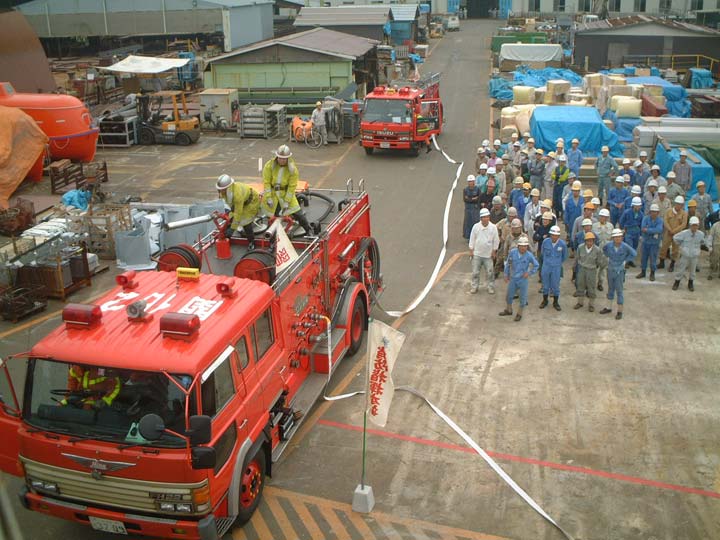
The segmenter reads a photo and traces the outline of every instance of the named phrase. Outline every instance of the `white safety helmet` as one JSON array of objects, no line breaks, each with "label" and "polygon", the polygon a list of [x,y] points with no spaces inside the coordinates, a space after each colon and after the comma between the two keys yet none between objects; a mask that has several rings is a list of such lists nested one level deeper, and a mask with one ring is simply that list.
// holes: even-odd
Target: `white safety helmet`
[{"label": "white safety helmet", "polygon": [[636,160],[633,164],[635,168],[640,167],[644,166],[643,165],[643,164],[640,160]]},{"label": "white safety helmet", "polygon": [[639,157],[647,157],[648,155],[647,151],[644,151],[644,150],[639,153]]},{"label": "white safety helmet", "polygon": [[667,189],[665,185],[661,185],[660,187],[659,185],[658,192],[660,194],[665,194],[667,193]]},{"label": "white safety helmet", "polygon": [[510,207],[507,212],[509,217],[517,216],[517,209],[514,207]]},{"label": "white safety helmet", "polygon": [[220,191],[220,190],[224,190],[230,187],[234,183],[234,179],[230,176],[226,174],[223,174],[218,177],[216,184],[216,189]]},{"label": "white safety helmet", "polygon": [[488,169],[488,165],[486,163],[482,163],[479,167],[479,169],[483,169],[487,170]]},{"label": "white safety helmet", "polygon": [[628,165],[631,163],[629,158],[625,158],[622,160],[622,164],[625,165],[627,164]]},{"label": "white safety helmet", "polygon": [[623,176],[617,176],[615,180],[615,183],[624,183],[624,179]]},{"label": "white safety helmet", "polygon": [[559,137],[556,139],[556,143],[560,142],[564,143],[564,139],[563,137]]},{"label": "white safety helmet", "polygon": [[655,164],[651,166],[651,171],[656,170],[656,171],[660,171],[660,166],[656,164]]},{"label": "white safety helmet", "polygon": [[640,197],[633,197],[631,202],[631,206],[642,206],[642,201]]},{"label": "white safety helmet", "polygon": [[579,144],[579,139],[575,138],[573,138],[571,142],[571,144],[575,144],[575,143]]},{"label": "white safety helmet", "polygon": [[494,167],[489,167],[487,170],[487,174],[490,175],[495,175],[496,173],[496,168]]},{"label": "white safety helmet", "polygon": [[558,161],[563,162],[565,162],[567,159],[565,154],[561,154],[558,158]]},{"label": "white safety helmet", "polygon": [[604,208],[599,210],[599,216],[604,217],[610,217],[610,213],[608,209]]},{"label": "white safety helmet", "polygon": [[659,212],[660,210],[659,206],[656,204],[652,204],[650,207],[650,212]]},{"label": "white safety helmet", "polygon": [[281,158],[288,158],[292,156],[292,153],[288,145],[280,145],[275,153],[276,157]]},{"label": "white safety helmet", "polygon": [[686,151],[685,150],[681,150],[679,154],[679,156],[686,156],[688,155]]},{"label": "white safety helmet", "polygon": [[561,233],[560,228],[556,225],[555,225],[551,227],[549,232],[550,232],[551,235],[560,235]]},{"label": "white safety helmet", "polygon": [[552,213],[548,211],[549,212],[544,212],[542,215],[542,219],[545,220],[551,220],[553,219],[553,215]]},{"label": "white safety helmet", "polygon": [[605,145],[604,144],[601,148],[601,152],[609,152],[609,147]]},{"label": "white safety helmet", "polygon": [[494,196],[492,200],[492,204],[495,205],[497,205],[502,204],[502,200],[500,196]]},{"label": "white safety helmet", "polygon": [[612,230],[611,237],[621,237],[623,236],[623,232],[621,229],[617,228],[616,228]]},{"label": "white safety helmet", "polygon": [[527,236],[523,235],[521,235],[517,243],[518,246],[529,246],[529,240]]},{"label": "white safety helmet", "polygon": [[582,187],[582,185],[580,181],[574,181],[571,186],[571,190],[574,191],[580,191]]},{"label": "white safety helmet", "polygon": [[488,147],[490,145],[490,141],[488,139],[484,139],[481,144],[483,148],[484,147]]},{"label": "white safety helmet", "polygon": [[528,138],[527,142],[529,143],[533,143],[533,144],[535,143],[535,139],[531,137],[529,138]]},{"label": "white safety helmet", "polygon": [[699,225],[699,218],[696,216],[691,216],[689,220],[689,225]]},{"label": "white safety helmet", "polygon": [[632,185],[631,192],[633,194],[640,194],[642,191],[640,186],[638,185],[634,185],[633,187]]},{"label": "white safety helmet", "polygon": [[479,154],[483,153],[484,149],[485,148],[479,147],[477,149],[477,154]]},{"label": "white safety helmet", "polygon": [[584,218],[581,223],[582,226],[592,226],[593,224],[592,220],[588,218]]},{"label": "white safety helmet", "polygon": [[629,174],[625,174],[624,173],[623,178],[624,183],[630,183],[631,179],[630,175]]},{"label": "white safety helmet", "polygon": [[518,176],[513,181],[513,185],[521,185],[524,183],[524,179],[522,177]]},{"label": "white safety helmet", "polygon": [[513,142],[513,146],[516,147],[520,147],[521,145],[522,144],[518,141],[514,141],[516,142]]},{"label": "white safety helmet", "polygon": [[537,188],[533,188],[530,193],[531,196],[535,196],[539,197],[540,196],[540,192]]},{"label": "white safety helmet", "polygon": [[511,228],[515,228],[522,227],[522,222],[518,219],[516,218],[512,220],[511,224]]},{"label": "white safety helmet", "polygon": [[600,199],[596,197],[594,197],[591,199],[591,203],[597,208],[601,203]]},{"label": "white safety helmet", "polygon": [[475,176],[471,174],[467,176],[467,181],[470,182],[475,182]]},{"label": "white safety helmet", "polygon": [[677,204],[684,204],[685,202],[685,200],[683,196],[678,196],[674,199],[674,203]]},{"label": "white safety helmet", "polygon": [[494,146],[501,146],[502,144],[500,139],[495,139],[493,143]]},{"label": "white safety helmet", "polygon": [[518,132],[513,132],[511,135],[511,139],[517,139],[519,136]]},{"label": "white safety helmet", "polygon": [[490,213],[488,209],[484,208],[482,208],[479,213],[479,216],[482,217],[490,216]]},{"label": "white safety helmet", "polygon": [[647,186],[648,187],[658,187],[658,183],[656,180],[652,179],[648,181]]},{"label": "white safety helmet", "polygon": [[673,171],[669,171],[666,176],[668,178],[675,179],[676,177],[676,173]]}]

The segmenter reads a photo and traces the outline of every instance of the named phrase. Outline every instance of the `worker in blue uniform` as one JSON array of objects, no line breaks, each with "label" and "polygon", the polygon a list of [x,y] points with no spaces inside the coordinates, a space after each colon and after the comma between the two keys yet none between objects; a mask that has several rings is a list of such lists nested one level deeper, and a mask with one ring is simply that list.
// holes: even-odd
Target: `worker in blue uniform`
[{"label": "worker in blue uniform", "polygon": [[646,276],[646,271],[649,261],[650,269],[649,281],[655,281],[655,274],[660,243],[663,235],[664,227],[663,219],[659,217],[660,207],[656,204],[652,204],[648,215],[643,218],[641,225],[642,244],[641,265],[641,272],[635,277],[640,280]]},{"label": "worker in blue uniform", "polygon": [[568,257],[568,249],[566,244],[560,237],[561,232],[559,227],[556,225],[550,228],[550,237],[545,239],[542,244],[541,249],[543,260],[542,270],[541,271],[543,300],[539,307],[543,310],[548,304],[548,296],[553,295],[553,306],[557,311],[561,311],[561,306],[559,305],[560,287],[560,282],[562,275],[562,265]]},{"label": "worker in blue uniform", "polygon": [[576,219],[581,216],[583,212],[584,200],[580,192],[582,187],[581,182],[576,180],[571,184],[571,194],[563,201],[564,207],[563,218],[567,234],[567,240],[570,244],[572,249],[573,238],[572,237],[572,229]]},{"label": "worker in blue uniform", "polygon": [[617,176],[615,180],[615,186],[610,189],[608,196],[608,206],[610,210],[610,214],[611,223],[616,226],[618,223],[624,209],[625,203],[625,199],[629,196],[629,192],[624,187],[624,178],[621,176]]},{"label": "worker in blue uniform", "polygon": [[512,305],[516,293],[519,293],[520,299],[520,304],[516,315],[514,319],[517,322],[521,320],[523,309],[528,303],[528,285],[529,277],[537,272],[539,267],[538,261],[529,250],[529,240],[526,235],[522,235],[518,240],[517,247],[510,250],[508,257],[505,263],[504,270],[505,280],[508,284],[506,299],[506,307],[504,311],[499,313],[500,316],[508,316],[513,314]]},{"label": "worker in blue uniform", "polygon": [[583,154],[579,147],[579,141],[576,137],[571,142],[571,148],[566,152],[567,158],[567,164],[569,169],[578,177],[580,176],[580,169],[582,165],[583,161]]},{"label": "worker in blue uniform", "polygon": [[623,231],[617,227],[611,234],[612,241],[606,244],[603,248],[603,253],[608,259],[607,271],[608,291],[607,297],[609,304],[598,313],[603,314],[607,314],[612,312],[611,306],[615,296],[617,293],[617,307],[616,320],[622,319],[624,299],[623,290],[625,275],[625,263],[635,258],[637,252],[629,245],[623,241]]},{"label": "worker in blue uniform", "polygon": [[[625,210],[620,219],[620,228],[624,230],[625,240],[633,249],[637,251],[641,233],[641,228],[644,215],[642,211],[642,200],[637,196],[632,199],[630,210]],[[631,260],[626,263],[630,267],[635,267],[635,263]]]}]

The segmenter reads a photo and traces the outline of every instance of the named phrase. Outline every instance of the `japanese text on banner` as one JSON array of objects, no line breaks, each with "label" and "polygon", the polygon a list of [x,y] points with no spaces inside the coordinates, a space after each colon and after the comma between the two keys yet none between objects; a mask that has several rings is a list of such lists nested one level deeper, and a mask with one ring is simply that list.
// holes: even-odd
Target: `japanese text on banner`
[{"label": "japanese text on banner", "polygon": [[387,418],[394,393],[394,386],[391,375],[394,364],[405,339],[404,334],[379,321],[372,321],[370,324],[368,342],[369,373],[368,380],[368,406],[367,410],[370,420],[375,424],[381,427],[386,426]]}]

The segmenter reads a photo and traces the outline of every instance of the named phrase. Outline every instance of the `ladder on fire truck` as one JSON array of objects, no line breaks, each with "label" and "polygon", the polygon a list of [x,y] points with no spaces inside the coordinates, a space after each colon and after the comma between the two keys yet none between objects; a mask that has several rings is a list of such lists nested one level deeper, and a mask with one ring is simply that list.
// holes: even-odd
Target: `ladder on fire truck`
[{"label": "ladder on fire truck", "polygon": [[424,76],[417,80],[401,80],[399,79],[391,82],[391,86],[397,86],[398,88],[407,87],[423,89],[428,88],[434,85],[439,85],[441,74],[440,72],[435,72]]}]

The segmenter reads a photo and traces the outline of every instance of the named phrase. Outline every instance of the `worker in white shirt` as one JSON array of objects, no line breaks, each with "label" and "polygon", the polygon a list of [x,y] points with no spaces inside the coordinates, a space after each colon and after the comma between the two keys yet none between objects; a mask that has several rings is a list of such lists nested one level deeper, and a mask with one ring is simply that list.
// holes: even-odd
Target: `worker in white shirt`
[{"label": "worker in white shirt", "polygon": [[322,102],[318,101],[315,108],[312,113],[311,118],[314,126],[318,131],[321,137],[322,142],[324,145],[328,145],[326,122],[325,113],[322,109]]},{"label": "worker in white shirt", "polygon": [[471,286],[470,293],[474,294],[478,292],[480,273],[484,266],[486,273],[487,289],[489,294],[494,294],[495,290],[494,283],[494,263],[499,245],[499,237],[497,228],[494,224],[490,222],[490,211],[483,207],[480,212],[480,221],[474,225],[471,231],[469,242],[469,248],[472,259],[472,267]]}]

